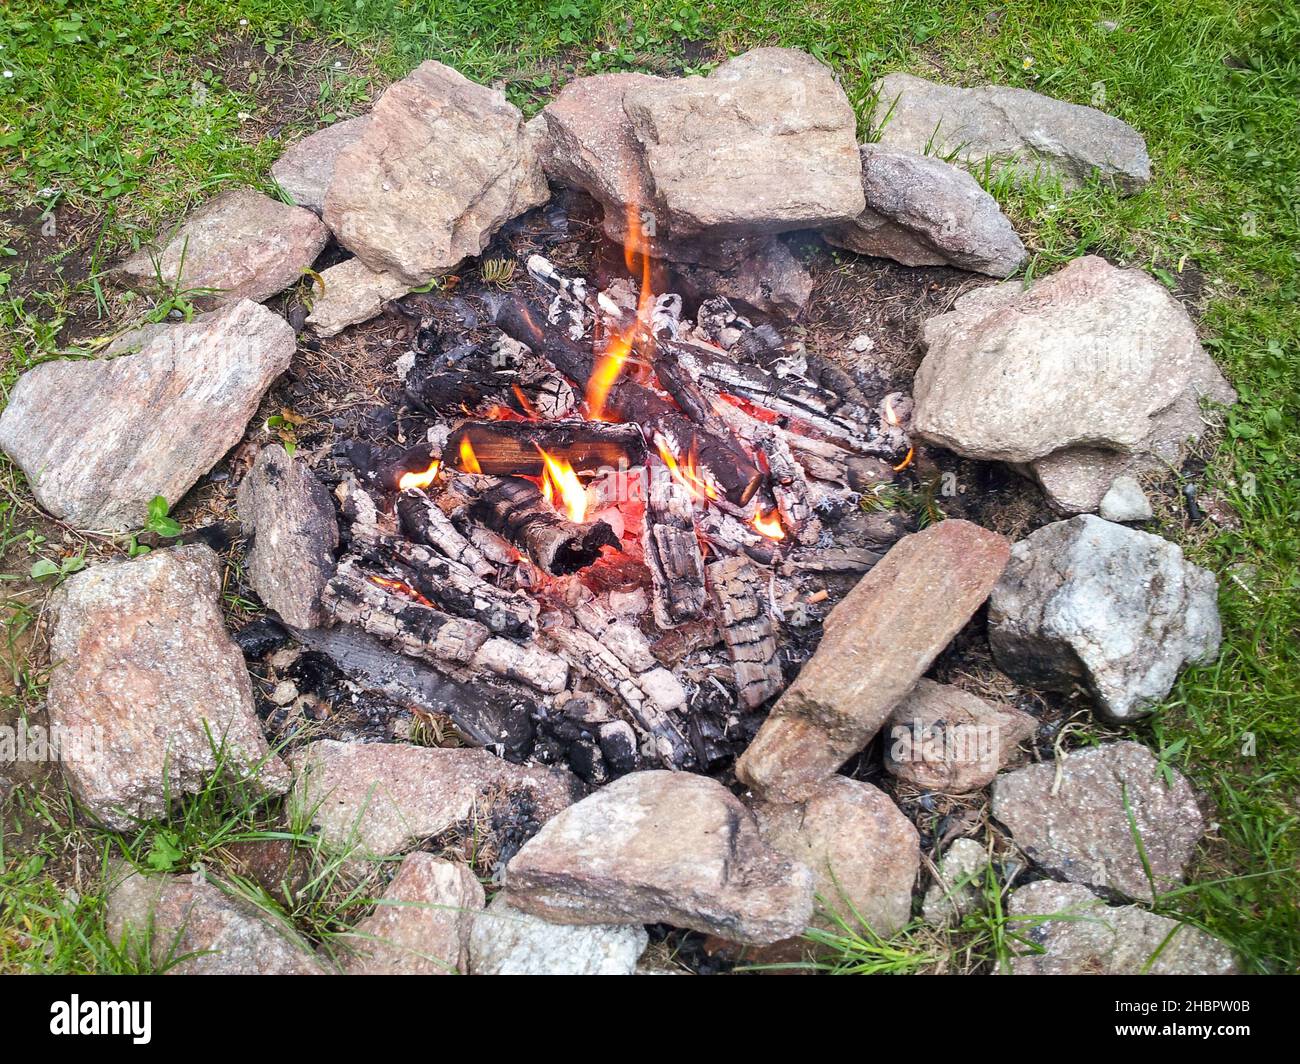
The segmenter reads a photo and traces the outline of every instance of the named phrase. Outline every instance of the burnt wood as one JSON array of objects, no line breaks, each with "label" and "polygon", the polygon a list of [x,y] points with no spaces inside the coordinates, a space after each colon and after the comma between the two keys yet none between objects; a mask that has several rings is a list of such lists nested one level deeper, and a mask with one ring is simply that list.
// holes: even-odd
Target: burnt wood
[{"label": "burnt wood", "polygon": [[654,614],[660,628],[669,629],[700,616],[706,601],[704,563],[695,526],[694,507],[690,493],[673,479],[664,464],[654,461],[650,471],[650,482],[645,513],[644,556],[652,577]]},{"label": "burnt wood", "polygon": [[578,472],[593,472],[600,469],[644,466],[646,459],[645,441],[637,425],[578,421],[557,422],[529,421],[464,421],[447,437],[446,454],[458,455],[464,442],[468,440],[483,474],[507,476],[540,476],[544,468],[539,448],[556,457],[566,459]]},{"label": "burnt wood", "polygon": [[766,582],[757,568],[744,557],[732,557],[709,564],[707,571],[709,590],[719,614],[719,627],[728,651],[741,703],[748,708],[756,707],[781,690],[783,683],[775,636],[776,628],[769,603]]}]

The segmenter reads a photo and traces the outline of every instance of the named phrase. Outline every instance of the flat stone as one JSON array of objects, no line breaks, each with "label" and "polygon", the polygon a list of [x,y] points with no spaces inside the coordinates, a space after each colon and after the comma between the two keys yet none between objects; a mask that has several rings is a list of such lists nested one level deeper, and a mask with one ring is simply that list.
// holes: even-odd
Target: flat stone
[{"label": "flat stone", "polygon": [[244,899],[233,896],[212,882],[195,880],[191,875],[147,876],[116,866],[111,874],[105,919],[106,930],[113,943],[125,943],[129,955],[145,954],[168,975],[299,975],[328,974],[328,970],[289,926]]},{"label": "flat stone", "polygon": [[1206,431],[1199,411],[1202,397],[1227,405],[1236,397],[1198,340],[1193,321],[1164,287],[1141,271],[1117,269],[1098,257],[1088,255],[1025,288],[1017,281],[971,291],[957,300],[952,311],[927,320],[922,330],[927,353],[914,381],[914,431],[922,437],[967,457],[1029,465],[1055,505],[1066,511],[1095,510],[1113,479],[1122,472],[1173,463]]},{"label": "flat stone", "polygon": [[779,700],[736,766],[737,777],[768,801],[799,801],[807,798],[850,757],[864,748],[940,653],[985,600],[1006,563],[1011,546],[1004,537],[962,520],[946,520],[900,540],[827,616],[818,650]]},{"label": "flat stone", "polygon": [[272,176],[294,204],[309,210],[318,215],[323,214],[326,193],[332,180],[336,160],[340,152],[358,138],[369,125],[369,115],[336,122],[321,129],[292,144],[271,167]]},{"label": "flat stone", "polygon": [[470,928],[485,903],[484,890],[467,865],[436,859],[431,853],[408,853],[372,914],[336,940],[346,953],[342,969],[349,975],[427,975],[468,974]]},{"label": "flat stone", "polygon": [[784,48],[758,48],[722,64],[706,78],[693,77],[629,86],[623,93],[624,109],[641,144],[653,191],[656,222],[677,237],[705,233],[720,236],[814,228],[854,219],[865,207],[855,133],[856,121],[851,105],[829,69],[806,53]]},{"label": "flat stone", "polygon": [[23,469],[37,502],[50,513],[81,528],[123,530],[142,526],[152,497],[162,494],[172,505],[240,439],[265,390],[288,367],[296,346],[293,331],[284,319],[255,303],[243,301],[201,321],[174,325],[150,337],[137,354],[101,360],[52,361],[37,366],[19,377],[0,420],[0,447]]},{"label": "flat stone", "polygon": [[1028,179],[1040,174],[1058,177],[1065,189],[1078,188],[1094,173],[1126,194],[1140,190],[1150,180],[1150,161],[1143,137],[1127,123],[1096,109],[1065,102],[1026,90],[993,85],[964,88],[943,85],[900,72],[880,78],[873,86],[877,101],[871,120],[882,146],[957,159],[964,165],[980,169],[988,160],[997,168],[1011,168]]},{"label": "flat stone", "polygon": [[1212,663],[1222,642],[1215,575],[1187,561],[1176,543],[1086,514],[1042,527],[1014,546],[1008,566],[989,600],[989,641],[1000,668],[1022,683],[1066,692],[1081,688],[1088,693],[1101,716],[1111,721],[1128,721],[1145,715],[1168,695],[1184,663]]},{"label": "flat stone", "polygon": [[1137,899],[1151,900],[1153,891],[1134,837],[1135,829],[1157,890],[1163,893],[1178,886],[1204,828],[1193,790],[1182,775],[1170,768],[1172,783],[1168,782],[1155,757],[1139,743],[1123,741],[1070,752],[1056,762],[1032,765],[1000,776],[993,784],[991,814],[1009,829],[1017,845],[1042,868],[1071,882],[1107,888]]},{"label": "flat stone", "polygon": [[[148,251],[140,251],[122,263],[115,271],[132,283],[147,285],[161,283],[170,289],[190,292],[195,305],[216,308],[247,299],[259,303],[295,284],[320,253],[329,239],[329,231],[311,211],[283,203],[248,188],[234,188],[221,193],[189,215],[157,250],[157,268]],[[214,289],[210,294],[195,289]]]},{"label": "flat stone", "polygon": [[271,755],[256,716],[251,682],[241,653],[226,630],[220,609],[221,569],[217,555],[203,544],[156,550],[136,559],[102,563],[68,578],[52,601],[53,626],[47,708],[52,727],[86,739],[85,749],[63,750],[62,770],[73,793],[91,815],[113,830],[131,830],[139,819],[159,818],[168,811],[168,800],[199,791],[221,763],[228,781],[245,780],[255,793],[278,794],[288,789],[289,775],[282,761]]},{"label": "flat stone", "polygon": [[[1043,954],[1023,953],[1010,962],[1013,975],[1239,975],[1238,963],[1228,945],[1196,928],[1133,906],[1109,906],[1083,886],[1044,880],[1021,887],[1012,894],[1007,905],[1016,925],[1016,933],[1043,949]],[[1059,914],[1063,919],[1041,921],[1030,918]]]},{"label": "flat stone", "polygon": [[960,794],[980,789],[992,781],[1000,769],[1016,758],[1019,744],[1034,736],[1038,722],[1034,717],[1007,704],[990,702],[959,688],[921,678],[912,692],[899,703],[889,718],[888,741],[884,746],[885,770],[923,790]]},{"label": "flat stone", "polygon": [[682,265],[673,271],[678,282],[674,287],[691,300],[719,296],[742,303],[758,311],[795,319],[805,310],[812,293],[812,276],[807,268],[780,238],[770,238],[730,270],[720,270],[698,265]]},{"label": "flat stone", "polygon": [[1022,242],[994,199],[966,172],[941,160],[907,151],[866,143],[860,147],[867,209],[850,224],[833,226],[822,235],[829,243],[862,254],[888,258],[909,266],[948,265],[1004,278],[1015,272],[1028,256]]},{"label": "flat stone", "polygon": [[1099,506],[1099,515],[1105,520],[1115,522],[1136,522],[1150,520],[1153,515],[1152,507],[1139,482],[1132,476],[1120,476],[1115,478]]},{"label": "flat stone", "polygon": [[334,552],[340,540],[334,507],[328,491],[303,462],[290,457],[283,446],[274,444],[263,447],[237,490],[237,508],[244,535],[250,540],[247,555],[249,581],[264,603],[291,626],[313,628],[321,622],[320,595],[335,569]]},{"label": "flat stone", "polygon": [[986,872],[990,863],[988,854],[984,846],[972,839],[958,838],[951,843],[938,864],[938,879],[928,889],[924,898],[922,912],[924,920],[929,925],[942,928],[955,924],[978,907]]},{"label": "flat stone", "polygon": [[632,975],[648,944],[648,934],[641,926],[557,924],[511,907],[503,894],[498,894],[486,910],[475,919],[470,938],[470,963],[472,973],[478,975]]},{"label": "flat stone", "polygon": [[494,810],[525,809],[528,818],[542,824],[577,797],[577,780],[564,771],[508,763],[481,749],[424,747],[403,744],[351,743],[320,739],[295,752],[290,759],[295,778],[290,801],[318,828],[323,844],[357,858],[384,857],[404,852],[425,839],[469,821],[488,823]]},{"label": "flat stone", "polygon": [[661,922],[751,944],[767,944],[802,933],[812,914],[812,872],[763,843],[753,815],[721,785],[708,777],[667,771],[642,771],[623,776],[555,817],[511,860],[506,873],[506,898],[512,906],[562,924],[640,924]]},{"label": "flat stone", "polygon": [[510,219],[547,200],[549,193],[532,136],[525,132],[522,115],[500,92],[477,84],[438,62],[427,61],[383,92],[360,136],[339,152],[326,198],[324,219],[339,240],[373,271],[392,274],[415,287],[455,267],[462,259],[480,254],[494,232]]},{"label": "flat stone", "polygon": [[352,258],[324,270],[320,275],[325,290],[316,295],[306,322],[321,337],[334,336],[349,326],[369,320],[380,313],[385,302],[405,295],[412,286],[393,274],[373,272],[360,258]]}]

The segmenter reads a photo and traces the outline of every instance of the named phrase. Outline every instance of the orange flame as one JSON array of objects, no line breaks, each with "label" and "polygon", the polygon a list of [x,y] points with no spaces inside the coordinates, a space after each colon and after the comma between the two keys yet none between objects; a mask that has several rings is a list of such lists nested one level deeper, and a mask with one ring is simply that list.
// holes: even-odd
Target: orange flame
[{"label": "orange flame", "polygon": [[436,457],[424,471],[413,471],[405,473],[399,478],[398,485],[400,491],[425,489],[430,486],[438,474],[441,463]]},{"label": "orange flame", "polygon": [[700,500],[717,500],[718,493],[710,486],[699,471],[696,452],[693,447],[680,463],[662,438],[656,437],[656,443],[659,454],[675,480],[689,491],[693,498]]},{"label": "orange flame", "polygon": [[399,580],[391,579],[372,574],[367,577],[371,582],[384,589],[423,605],[432,607],[433,603],[423,596],[418,590]]},{"label": "orange flame", "polygon": [[752,521],[752,525],[761,535],[774,540],[782,540],[785,536],[785,531],[780,521],[778,512],[774,510],[765,515],[760,512],[756,513]]},{"label": "orange flame", "polygon": [[588,504],[586,491],[571,464],[566,460],[556,458],[538,445],[537,449],[543,460],[543,470],[540,483],[543,496],[549,504],[563,509],[570,521],[581,522],[585,520]]},{"label": "orange flame", "polygon": [[637,334],[648,321],[655,301],[651,281],[651,258],[648,238],[641,226],[639,206],[629,201],[626,217],[626,233],[623,250],[628,272],[635,275],[638,271],[638,259],[641,278],[636,315],[630,326],[611,337],[588,382],[585,398],[588,416],[592,420],[607,421],[606,406],[609,393],[621,375],[634,346]]},{"label": "orange flame", "polygon": [[460,469],[465,472],[479,475],[482,471],[467,434],[461,441],[459,451]]}]

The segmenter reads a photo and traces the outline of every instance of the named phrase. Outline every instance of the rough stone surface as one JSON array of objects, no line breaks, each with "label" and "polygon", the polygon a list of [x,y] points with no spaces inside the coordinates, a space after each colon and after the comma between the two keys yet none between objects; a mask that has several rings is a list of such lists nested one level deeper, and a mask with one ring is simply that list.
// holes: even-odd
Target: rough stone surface
[{"label": "rough stone surface", "polygon": [[20,376],[0,420],[0,447],[23,469],[37,501],[49,512],[80,527],[120,530],[142,526],[151,497],[161,494],[174,503],[240,439],[265,390],[288,366],[295,348],[294,331],[283,318],[254,303],[243,301],[202,321],[178,324],[150,338],[138,353],[104,360],[46,362]]},{"label": "rough stone surface", "polygon": [[643,927],[624,925],[582,925],[558,924],[510,907],[503,894],[498,894],[488,908],[475,919],[470,938],[470,963],[472,973],[478,975],[632,975],[648,944],[648,935]]},{"label": "rough stone surface", "polygon": [[677,282],[674,288],[691,300],[719,296],[742,303],[760,312],[796,318],[805,310],[812,293],[812,275],[781,238],[771,238],[731,269],[719,270],[697,265],[680,266],[674,271]]},{"label": "rough stone surface", "polygon": [[[1237,963],[1228,945],[1200,930],[1134,906],[1108,906],[1083,886],[1042,880],[1016,890],[1008,901],[1010,915],[1020,921],[1017,933],[1045,950],[1042,955],[1026,954],[1012,960],[1012,973],[1022,975],[1238,975]],[[1064,914],[1068,919],[1038,922],[1027,917]]]},{"label": "rough stone surface", "polygon": [[146,954],[169,975],[265,975],[327,974],[327,970],[292,930],[248,902],[232,896],[212,882],[195,882],[191,875],[147,876],[116,868],[111,875],[106,915],[106,930],[115,944],[125,943],[129,955]]},{"label": "rough stone surface", "polygon": [[115,830],[129,830],[138,818],[157,818],[167,811],[166,793],[173,798],[197,791],[217,767],[213,746],[222,747],[227,772],[247,777],[257,790],[276,794],[286,791],[290,780],[285,766],[270,754],[255,714],[252,687],[241,652],[226,631],[220,607],[221,573],[217,555],[203,544],[157,550],[134,560],[105,562],[69,578],[55,597],[47,708],[52,727],[93,738],[77,756],[65,756],[62,765],[72,792],[93,816]]},{"label": "rough stone surface", "polygon": [[347,974],[374,975],[438,975],[468,973],[469,941],[470,929],[485,903],[484,890],[467,865],[436,859],[432,854],[420,852],[407,855],[374,911],[338,940],[346,953],[343,968]]},{"label": "rough stone surface", "polygon": [[984,876],[990,862],[984,846],[972,839],[960,838],[953,841],[938,863],[938,880],[928,888],[924,898],[922,912],[925,922],[936,927],[945,927],[958,922],[977,907]]},{"label": "rough stone surface", "polygon": [[1152,518],[1153,512],[1151,505],[1139,482],[1132,476],[1122,476],[1115,478],[1099,506],[1099,515],[1107,521],[1120,522],[1132,522],[1145,521]]},{"label": "rough stone surface", "polygon": [[[795,804],[758,803],[753,807],[762,837],[773,848],[812,869],[819,909],[830,910],[854,928],[862,921],[877,934],[886,938],[901,929],[910,919],[912,890],[920,864],[919,840],[915,827],[886,794],[869,784],[837,775],[825,781],[806,802]],[[824,915],[816,921],[823,926],[836,926]]]},{"label": "rough stone surface", "polygon": [[909,266],[950,265],[1003,278],[1015,272],[1027,257],[1023,244],[993,198],[965,171],[936,158],[867,143],[860,147],[867,209],[850,224],[830,227],[823,235],[829,243],[863,254],[888,258]]},{"label": "rough stone surface", "polygon": [[530,820],[544,821],[574,800],[578,781],[564,771],[513,765],[479,749],[425,747],[402,744],[367,744],[320,740],[296,752],[290,759],[295,779],[290,801],[318,827],[324,844],[357,857],[383,857],[403,852],[420,841],[464,822],[490,816],[494,811],[528,807]]},{"label": "rough stone surface", "polygon": [[356,140],[369,125],[369,116],[360,116],[331,124],[292,144],[271,167],[272,176],[295,204],[320,216],[324,211],[325,197],[333,176],[335,163],[340,152]]},{"label": "rough stone surface", "polygon": [[412,286],[392,274],[373,272],[360,258],[353,258],[324,270],[320,276],[325,288],[314,300],[307,321],[317,335],[324,337],[336,335],[348,326],[366,321],[378,315],[386,301],[405,295]]},{"label": "rough stone surface", "polygon": [[480,253],[495,231],[508,220],[546,201],[549,193],[532,136],[525,132],[522,114],[499,92],[474,83],[443,64],[428,60],[383,93],[361,135],[338,154],[325,204],[325,220],[340,242],[375,272],[387,272],[417,286]]},{"label": "rough stone surface", "polygon": [[1019,745],[1037,732],[1037,719],[1005,703],[993,703],[954,686],[921,679],[911,693],[901,701],[890,716],[884,760],[887,771],[921,789],[957,794],[978,790],[991,782],[999,770],[1015,758]]},{"label": "rough stone surface", "polygon": [[[311,211],[274,200],[251,189],[235,188],[218,195],[187,217],[156,253],[163,283],[168,287],[192,292],[195,305],[213,307],[224,306],[245,299],[260,302],[280,292],[301,279],[303,269],[311,265],[329,240],[329,231]],[[130,282],[149,285],[158,283],[158,271],[148,251],[137,252],[116,269]],[[215,289],[214,293],[198,293],[194,289]]]},{"label": "rough stone surface", "polygon": [[643,148],[659,221],[677,236],[746,234],[818,227],[855,218],[865,208],[852,107],[829,69],[805,53],[784,48],[758,48],[724,63],[706,78],[693,77],[631,86],[624,91],[624,109]]},{"label": "rough stone surface", "polygon": [[1139,270],[1119,270],[1096,256],[1082,257],[1026,289],[1017,281],[979,289],[960,297],[951,312],[929,319],[922,330],[927,352],[914,382],[914,430],[922,437],[967,457],[1030,465],[1052,502],[1067,512],[1094,511],[1114,478],[1127,470],[1177,462],[1188,443],[1204,434],[1200,398],[1227,404],[1236,397],[1198,341],[1191,317],[1163,286]]},{"label": "rough stone surface", "polygon": [[1158,891],[1164,892],[1178,886],[1204,827],[1191,786],[1173,769],[1170,786],[1152,753],[1139,743],[1123,741],[1064,754],[1057,762],[1032,765],[998,777],[992,788],[992,815],[1010,830],[1017,845],[1042,868],[1069,881],[1114,890],[1133,898],[1151,900],[1152,892],[1129,818],[1131,814]]},{"label": "rough stone surface", "polygon": [[1215,575],[1185,560],[1181,548],[1165,539],[1085,514],[1040,528],[1013,548],[1010,562],[989,600],[989,639],[995,657],[1005,672],[1023,683],[1055,690],[1085,689],[1105,718],[1124,722],[1146,714],[1169,693],[1180,669],[1188,662],[1212,662],[1217,655],[1221,637]]},{"label": "rough stone surface", "polygon": [[818,649],[783,695],[736,766],[737,777],[770,801],[799,801],[807,798],[852,755],[863,749],[933,661],[981,605],[1004,568],[1011,547],[1003,537],[965,521],[947,520],[900,540],[828,615]]},{"label": "rough stone surface", "polygon": [[1010,166],[1029,178],[1039,173],[1058,176],[1066,190],[1081,186],[1095,172],[1127,194],[1138,191],[1150,180],[1150,162],[1143,137],[1127,123],[1094,108],[1071,104],[1022,89],[988,85],[967,89],[939,84],[907,74],[891,73],[875,82],[878,103],[871,119],[882,145],[946,158],[955,153],[963,164],[979,168],[989,159],[997,166]]},{"label": "rough stone surface", "polygon": [[305,463],[290,457],[283,446],[275,444],[263,447],[237,491],[237,507],[244,534],[252,543],[247,552],[248,578],[261,599],[287,623],[298,628],[313,628],[321,621],[320,594],[335,568],[333,552],[339,543],[337,519],[329,494]]},{"label": "rough stone surface", "polygon": [[516,855],[507,867],[506,896],[512,906],[562,923],[664,923],[719,935],[741,943],[766,944],[802,933],[812,913],[812,872],[763,843],[752,814],[719,783],[702,775],[649,770],[626,775],[556,816]]}]

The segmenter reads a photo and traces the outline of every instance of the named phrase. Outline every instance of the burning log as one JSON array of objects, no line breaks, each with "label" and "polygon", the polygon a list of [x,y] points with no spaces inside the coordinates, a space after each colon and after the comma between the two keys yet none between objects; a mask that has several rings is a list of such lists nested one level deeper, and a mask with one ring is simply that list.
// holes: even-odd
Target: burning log
[{"label": "burning log", "polygon": [[816,545],[821,540],[822,526],[814,512],[803,470],[795,460],[789,447],[780,436],[772,432],[762,433],[756,443],[767,463],[772,493],[783,525],[791,530],[797,542],[806,546]]},{"label": "burning log", "polygon": [[756,707],[781,690],[783,678],[778,657],[774,623],[762,577],[753,564],[743,558],[735,557],[714,562],[707,567],[709,589],[719,613],[719,624],[732,666],[741,703],[748,708]]},{"label": "burning log", "polygon": [[645,440],[636,425],[578,421],[568,422],[471,421],[462,423],[448,437],[447,452],[458,455],[467,442],[471,446],[481,472],[488,475],[509,476],[541,476],[546,468],[540,450],[563,459],[579,472],[593,472],[602,468],[636,467],[646,464]]},{"label": "burning log", "polygon": [[396,507],[402,529],[411,539],[434,548],[450,559],[460,564],[479,577],[495,576],[496,568],[483,554],[422,491],[403,491],[398,498]]},{"label": "burning log", "polygon": [[736,517],[717,508],[710,507],[697,514],[697,528],[709,545],[726,555],[744,554],[760,564],[771,565],[777,557],[778,548],[775,542],[759,533],[749,525]]},{"label": "burning log", "polygon": [[654,593],[653,605],[656,621],[661,629],[669,629],[699,616],[705,604],[704,563],[695,527],[694,507],[690,493],[670,476],[667,468],[656,462],[651,467],[650,484],[645,512],[645,534],[643,546],[646,565],[651,571]]}]

